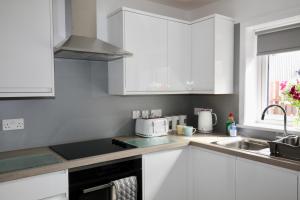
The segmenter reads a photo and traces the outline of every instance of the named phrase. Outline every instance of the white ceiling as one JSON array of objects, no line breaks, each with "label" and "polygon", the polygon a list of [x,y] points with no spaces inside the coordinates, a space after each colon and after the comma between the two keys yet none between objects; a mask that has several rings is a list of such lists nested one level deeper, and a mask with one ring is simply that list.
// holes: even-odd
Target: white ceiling
[{"label": "white ceiling", "polygon": [[218,1],[219,0],[148,0],[151,1],[163,4],[170,6],[171,6],[182,9],[189,10],[193,9],[198,8],[204,5]]}]

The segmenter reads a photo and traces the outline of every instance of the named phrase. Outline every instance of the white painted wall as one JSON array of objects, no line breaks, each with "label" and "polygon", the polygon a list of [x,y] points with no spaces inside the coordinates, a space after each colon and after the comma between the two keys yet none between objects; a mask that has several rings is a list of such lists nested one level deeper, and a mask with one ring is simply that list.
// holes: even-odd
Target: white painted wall
[{"label": "white painted wall", "polygon": [[185,20],[189,18],[189,12],[176,8],[164,5],[149,1],[145,0],[97,0],[97,10],[98,8],[97,17],[97,22],[98,20],[97,27],[97,36],[101,39],[107,41],[107,16],[112,12],[118,9],[123,6],[144,11],[151,12],[156,14],[160,14],[165,16],[172,17]]},{"label": "white painted wall", "polygon": [[298,7],[300,7],[300,0],[221,0],[214,3],[206,5],[197,9],[193,10],[189,13],[189,19],[196,19],[212,14],[216,13],[220,14],[234,18],[237,22],[241,22],[246,21],[252,18],[257,18],[262,16],[271,15],[274,13],[281,12]]}]

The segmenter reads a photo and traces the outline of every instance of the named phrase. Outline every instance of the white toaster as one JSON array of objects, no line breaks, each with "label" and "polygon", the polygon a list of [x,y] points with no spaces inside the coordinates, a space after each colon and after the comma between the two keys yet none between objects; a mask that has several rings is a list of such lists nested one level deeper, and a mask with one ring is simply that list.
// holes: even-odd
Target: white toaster
[{"label": "white toaster", "polygon": [[168,124],[168,120],[165,118],[155,118],[151,119],[137,119],[135,129],[136,135],[144,137],[153,137],[169,135],[168,134],[169,129]]}]

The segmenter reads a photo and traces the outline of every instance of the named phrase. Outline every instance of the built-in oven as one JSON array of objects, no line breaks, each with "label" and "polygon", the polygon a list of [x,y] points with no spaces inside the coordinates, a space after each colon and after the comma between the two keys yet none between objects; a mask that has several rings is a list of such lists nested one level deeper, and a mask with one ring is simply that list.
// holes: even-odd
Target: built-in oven
[{"label": "built-in oven", "polygon": [[70,200],[110,200],[114,199],[114,193],[112,181],[133,176],[137,177],[137,200],[142,200],[142,160],[140,156],[138,157],[132,157],[124,159],[83,167],[71,169],[69,172],[69,190]]}]

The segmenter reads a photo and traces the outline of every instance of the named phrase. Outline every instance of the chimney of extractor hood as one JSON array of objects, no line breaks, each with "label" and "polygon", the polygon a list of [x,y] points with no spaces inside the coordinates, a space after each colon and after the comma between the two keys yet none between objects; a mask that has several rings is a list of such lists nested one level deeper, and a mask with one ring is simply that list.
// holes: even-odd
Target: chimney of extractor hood
[{"label": "chimney of extractor hood", "polygon": [[74,35],[95,38],[97,37],[97,26],[96,3],[97,5],[96,0],[71,0],[71,6],[72,26],[72,34]]}]

